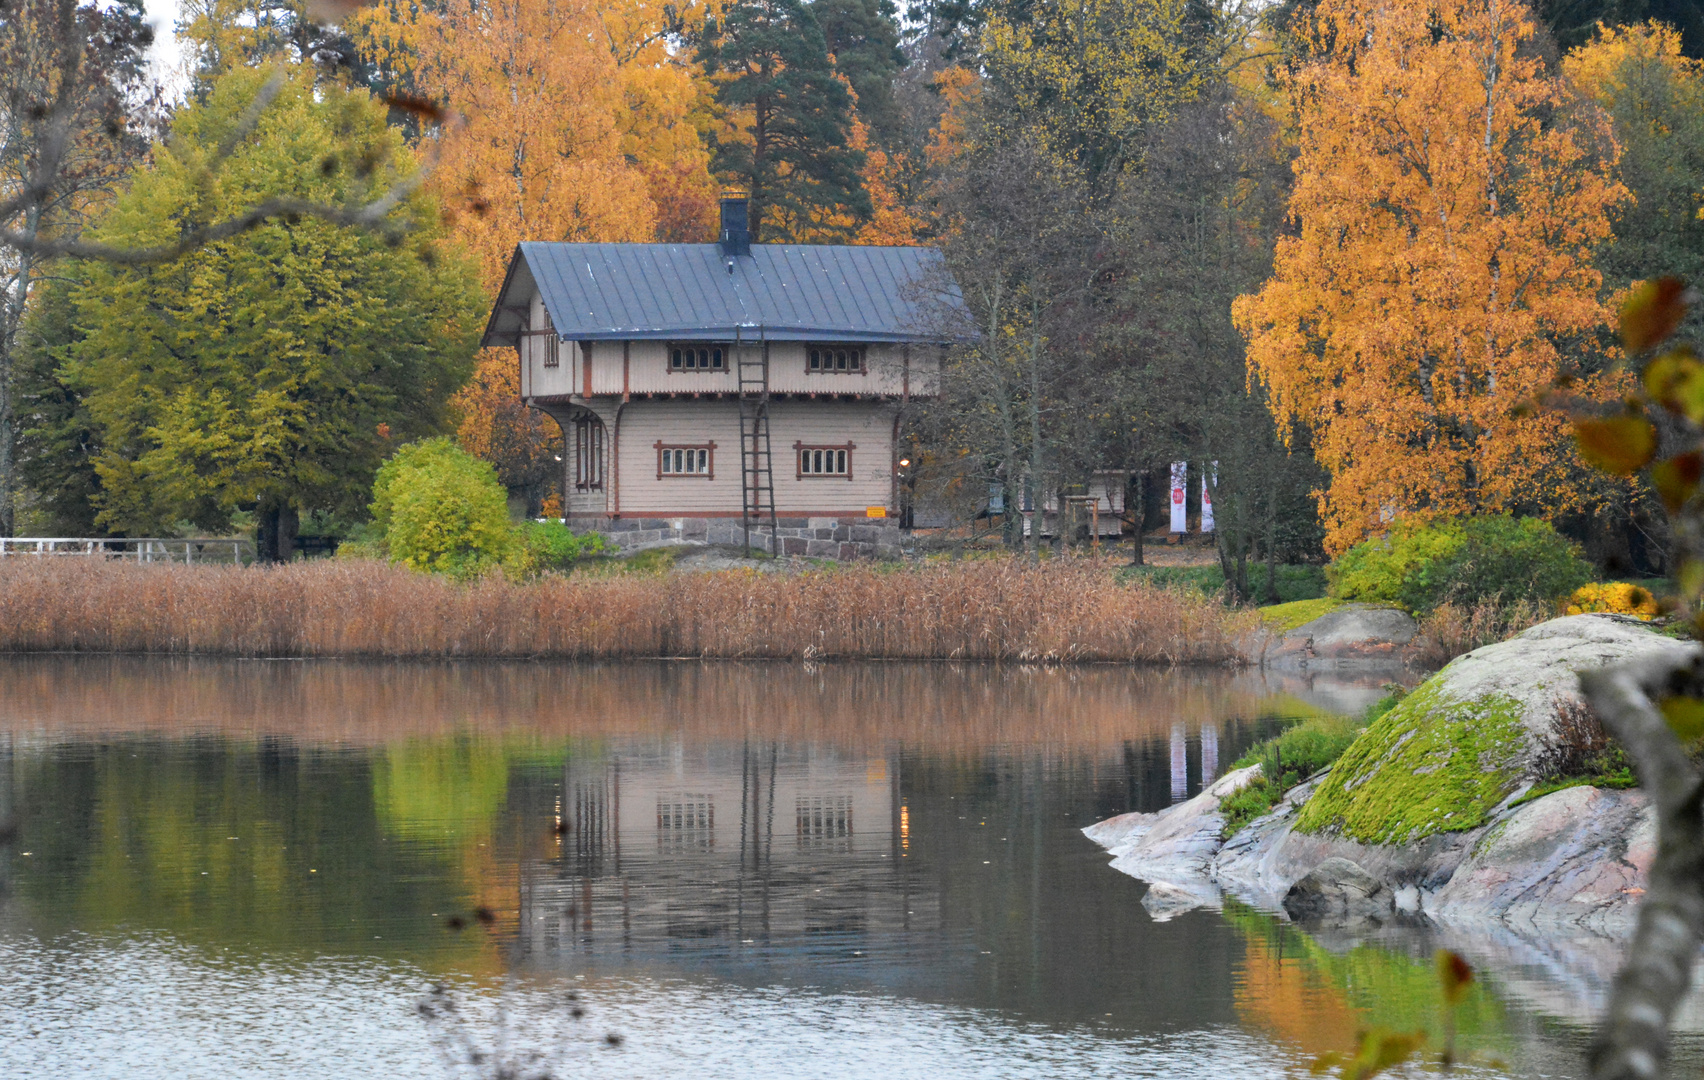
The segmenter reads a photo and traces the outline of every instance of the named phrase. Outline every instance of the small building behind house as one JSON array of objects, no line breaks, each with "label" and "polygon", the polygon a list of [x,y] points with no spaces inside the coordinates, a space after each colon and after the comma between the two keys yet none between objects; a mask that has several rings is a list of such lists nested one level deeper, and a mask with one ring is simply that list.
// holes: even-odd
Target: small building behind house
[{"label": "small building behind house", "polygon": [[937,313],[963,304],[935,248],[750,243],[744,195],[723,197],[721,239],[711,244],[631,244],[527,242],[517,246],[482,343],[516,347],[523,401],[555,418],[565,434],[564,511],[571,528],[601,532],[621,550],[670,542],[747,543],[764,551],[834,558],[897,555],[900,543],[895,443],[906,403],[936,396],[943,338]]}]

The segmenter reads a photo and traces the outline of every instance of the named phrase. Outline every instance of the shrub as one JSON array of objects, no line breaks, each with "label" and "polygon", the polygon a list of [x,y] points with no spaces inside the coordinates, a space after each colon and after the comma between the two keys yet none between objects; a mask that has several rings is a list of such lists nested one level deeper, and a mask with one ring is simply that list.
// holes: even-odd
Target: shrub
[{"label": "shrub", "polygon": [[1258,777],[1236,792],[1220,801],[1220,811],[1224,820],[1222,831],[1223,838],[1228,840],[1252,821],[1270,812],[1282,798],[1283,791],[1263,777]]},{"label": "shrub", "polygon": [[1288,729],[1276,737],[1258,744],[1237,763],[1238,767],[1259,763],[1264,776],[1277,784],[1281,790],[1286,790],[1334,762],[1354,740],[1365,723],[1338,716],[1322,716],[1309,719]]},{"label": "shrub", "polygon": [[414,569],[447,574],[460,579],[474,578],[492,567],[517,567],[525,558],[520,538],[509,523],[506,494],[491,465],[458,448],[449,438],[437,438],[404,446],[380,468],[376,478],[372,508],[375,525],[381,530],[389,557]]},{"label": "shrub", "polygon": [[1326,569],[1332,592],[1338,598],[1394,603],[1416,613],[1428,612],[1445,603],[1470,606],[1487,599],[1504,604],[1557,601],[1593,578],[1592,567],[1581,558],[1578,547],[1543,521],[1506,515],[1489,515],[1427,522],[1408,520],[1396,522],[1385,536],[1357,544]]},{"label": "shrub", "polygon": [[1648,621],[1660,613],[1657,601],[1650,591],[1634,583],[1618,582],[1614,583],[1595,583],[1584,585],[1574,591],[1568,602],[1566,613],[1572,615],[1593,612],[1606,612],[1627,615]]},{"label": "shrub", "polygon": [[1470,605],[1443,603],[1420,618],[1417,661],[1427,668],[1439,668],[1456,657],[1484,646],[1503,641],[1555,616],[1553,606],[1530,601],[1505,604],[1492,597]]},{"label": "shrub", "polygon": [[562,570],[581,559],[605,553],[609,548],[603,537],[598,533],[575,534],[560,520],[527,521],[518,527],[523,556],[524,569],[531,571]]}]

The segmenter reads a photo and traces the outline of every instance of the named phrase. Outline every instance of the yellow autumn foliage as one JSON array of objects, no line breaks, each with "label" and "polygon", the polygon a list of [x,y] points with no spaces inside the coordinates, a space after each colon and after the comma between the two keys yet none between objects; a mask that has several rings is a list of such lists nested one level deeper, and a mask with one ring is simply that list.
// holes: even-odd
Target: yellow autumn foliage
[{"label": "yellow autumn foliage", "polygon": [[[1281,425],[1306,428],[1331,481],[1320,497],[1328,550],[1339,553],[1396,516],[1501,512],[1513,508],[1550,514],[1587,509],[1606,489],[1583,474],[1565,415],[1532,406],[1564,370],[1557,341],[1588,342],[1611,321],[1591,252],[1610,236],[1610,213],[1627,195],[1604,160],[1590,156],[1570,129],[1549,121],[1566,88],[1541,68],[1530,10],[1513,0],[1323,0],[1306,26],[1309,58],[1283,77],[1299,121],[1291,235],[1280,238],[1272,277],[1258,294],[1239,298],[1233,313],[1248,341],[1251,378],[1264,382]],[[1576,383],[1574,393],[1603,400],[1617,394],[1618,375]]]},{"label": "yellow autumn foliage", "polygon": [[1602,612],[1626,615],[1649,621],[1661,612],[1655,597],[1645,588],[1626,582],[1594,583],[1582,586],[1570,596],[1565,611],[1567,615]]}]

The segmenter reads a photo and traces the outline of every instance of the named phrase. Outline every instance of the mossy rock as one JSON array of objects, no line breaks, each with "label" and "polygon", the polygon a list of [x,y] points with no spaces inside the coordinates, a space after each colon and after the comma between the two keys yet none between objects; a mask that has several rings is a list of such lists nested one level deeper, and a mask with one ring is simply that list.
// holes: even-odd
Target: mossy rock
[{"label": "mossy rock", "polygon": [[1298,815],[1296,830],[1306,833],[1334,833],[1363,843],[1408,844],[1434,833],[1467,830],[1483,825],[1493,809],[1532,779],[1535,751],[1550,734],[1559,704],[1579,700],[1578,672],[1661,651],[1686,652],[1685,646],[1654,633],[1636,621],[1615,616],[1584,615],[1552,620],[1507,640],[1461,656],[1425,682],[1383,718],[1370,725],[1345,752]]}]

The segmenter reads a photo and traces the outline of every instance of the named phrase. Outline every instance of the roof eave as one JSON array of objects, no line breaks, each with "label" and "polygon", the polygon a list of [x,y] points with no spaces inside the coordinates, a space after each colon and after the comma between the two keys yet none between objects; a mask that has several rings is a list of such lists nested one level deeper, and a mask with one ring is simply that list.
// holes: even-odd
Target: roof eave
[{"label": "roof eave", "polygon": [[521,245],[517,244],[514,249],[501,286],[498,292],[480,342],[482,347],[503,346],[519,346],[518,333],[508,334],[498,328],[498,323],[507,310],[505,301],[516,273],[523,260]]},{"label": "roof eave", "polygon": [[729,326],[711,327],[694,325],[656,328],[610,328],[593,331],[575,330],[563,335],[563,340],[596,341],[619,340],[669,340],[742,341],[753,344],[763,341],[824,341],[880,343],[943,344],[938,334],[901,332],[882,330],[856,330],[832,327],[741,327]]}]

